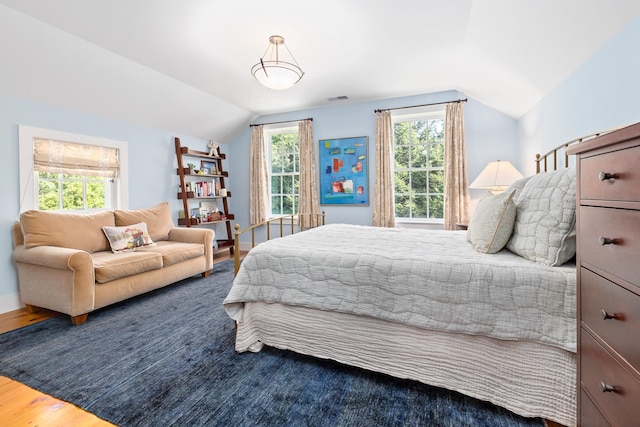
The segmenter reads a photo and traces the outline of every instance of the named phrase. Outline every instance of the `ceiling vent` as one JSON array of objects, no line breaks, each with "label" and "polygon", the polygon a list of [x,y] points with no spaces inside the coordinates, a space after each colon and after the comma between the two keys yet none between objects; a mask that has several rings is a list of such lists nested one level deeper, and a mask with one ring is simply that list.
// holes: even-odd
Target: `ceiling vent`
[{"label": "ceiling vent", "polygon": [[331,102],[345,100],[349,99],[348,96],[343,96],[345,95],[341,96],[340,96],[328,98],[329,101]]}]

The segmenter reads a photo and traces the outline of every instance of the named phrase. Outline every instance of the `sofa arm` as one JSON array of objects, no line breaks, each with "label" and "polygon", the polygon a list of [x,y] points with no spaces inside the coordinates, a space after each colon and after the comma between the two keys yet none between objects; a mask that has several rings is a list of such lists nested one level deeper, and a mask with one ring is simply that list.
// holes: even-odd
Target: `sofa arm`
[{"label": "sofa arm", "polygon": [[68,269],[76,271],[85,269],[93,271],[93,262],[89,253],[82,250],[50,246],[41,246],[28,249],[23,245],[15,247],[13,255],[15,261],[30,264],[59,269]]},{"label": "sofa arm", "polygon": [[93,310],[94,306],[95,284],[95,277],[93,261],[89,253],[81,250],[49,246],[41,246],[27,249],[24,245],[19,245],[14,249],[13,256],[17,266],[20,292],[22,302],[29,305],[46,308],[75,316],[87,313]]},{"label": "sofa arm", "polygon": [[213,240],[215,236],[215,231],[209,228],[195,228],[175,227],[170,230],[168,240],[186,243],[199,243],[204,244],[206,263],[206,272],[210,271],[213,267]]}]

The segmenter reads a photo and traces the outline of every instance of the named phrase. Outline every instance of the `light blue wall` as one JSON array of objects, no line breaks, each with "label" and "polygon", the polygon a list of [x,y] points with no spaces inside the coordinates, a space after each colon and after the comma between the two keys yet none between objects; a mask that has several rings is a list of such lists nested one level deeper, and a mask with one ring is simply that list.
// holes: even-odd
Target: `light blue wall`
[{"label": "light blue wall", "polygon": [[[375,110],[409,106],[455,100],[466,96],[456,91],[448,91],[417,96],[397,98],[352,104],[341,104],[320,108],[259,117],[254,123],[264,123],[303,119],[312,116],[314,141],[317,153],[319,139],[324,139],[359,136],[367,136],[369,140],[369,170],[370,202],[372,201],[374,160],[375,154]],[[518,168],[517,135],[517,120],[470,99],[465,105],[465,123],[470,182],[476,177],[488,162],[499,159],[509,160]],[[249,173],[248,169],[250,131],[248,127],[230,146],[230,172],[229,185],[234,194],[230,208],[235,214],[237,222],[243,227],[249,225]],[[372,213],[371,206],[321,206],[321,210],[326,210],[328,223],[347,223],[365,225],[371,225]],[[485,193],[473,191],[471,195],[474,200]]]},{"label": "light blue wall", "polygon": [[553,91],[519,120],[519,140],[521,161],[538,152],[544,153],[566,141],[604,130],[632,124],[640,121],[640,18],[636,18],[592,56]]},{"label": "light blue wall", "polygon": [[[537,152],[543,152],[567,140],[604,129],[640,122],[640,56],[637,51],[640,34],[640,17],[636,19],[589,59],[550,94],[518,121],[471,99],[465,105],[465,121],[470,180],[474,179],[487,162],[498,159],[509,160],[526,175],[533,173],[534,166],[531,160]],[[0,207],[0,225],[5,231],[6,238],[0,246],[0,268],[4,279],[0,284],[0,313],[5,302],[17,297],[17,280],[11,254],[10,228],[19,213],[18,158],[18,124],[128,141],[130,164],[130,208],[146,207],[168,199],[176,213],[180,206],[175,197],[177,189],[173,136],[180,136],[184,144],[205,150],[206,142],[182,136],[0,95],[0,130],[4,151],[0,161],[0,177],[5,202]],[[369,137],[369,168],[373,167],[375,135],[375,119],[374,110],[450,100],[466,96],[455,91],[353,104],[347,104],[260,117],[255,123],[314,117],[314,140],[339,137],[365,135]],[[221,151],[229,154],[227,163],[230,174],[228,185],[234,195],[229,200],[230,208],[241,226],[248,226],[248,168],[250,131],[248,126],[236,140],[221,146]],[[371,224],[371,208],[322,206],[327,212],[329,222]],[[481,194],[472,192],[472,199],[477,200]]]},{"label": "light blue wall", "polygon": [[0,240],[0,312],[18,308],[13,306],[18,300],[17,274],[12,258],[12,250],[11,227],[18,218],[20,207],[18,145],[18,126],[23,125],[125,141],[128,141],[129,161],[129,209],[148,207],[164,201],[169,201],[174,209],[174,221],[177,221],[177,213],[180,207],[176,197],[178,185],[174,145],[174,136],[181,137],[182,143],[198,149],[206,150],[206,141],[187,137],[116,121],[0,95],[0,139],[2,143],[3,152],[0,158],[0,178],[3,200],[0,204],[0,229],[4,230],[5,239]]}]

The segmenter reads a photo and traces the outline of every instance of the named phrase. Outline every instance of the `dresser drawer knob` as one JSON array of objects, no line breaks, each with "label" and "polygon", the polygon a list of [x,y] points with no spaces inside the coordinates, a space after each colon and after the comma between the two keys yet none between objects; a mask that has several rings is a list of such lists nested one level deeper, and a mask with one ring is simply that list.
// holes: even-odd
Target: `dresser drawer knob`
[{"label": "dresser drawer knob", "polygon": [[617,177],[618,179],[618,174],[615,173],[601,172],[599,174],[599,180],[602,181],[611,180],[615,180]]},{"label": "dresser drawer knob", "polygon": [[614,392],[616,391],[614,386],[605,383],[604,381],[600,382],[600,387],[602,392]]},{"label": "dresser drawer knob", "polygon": [[614,319],[616,319],[616,314],[614,313],[609,313],[605,310],[603,308],[600,312],[601,316],[603,320]]},{"label": "dresser drawer knob", "polygon": [[598,240],[599,240],[599,244],[602,246],[611,244],[615,244],[615,239],[608,238],[603,236],[600,236]]}]

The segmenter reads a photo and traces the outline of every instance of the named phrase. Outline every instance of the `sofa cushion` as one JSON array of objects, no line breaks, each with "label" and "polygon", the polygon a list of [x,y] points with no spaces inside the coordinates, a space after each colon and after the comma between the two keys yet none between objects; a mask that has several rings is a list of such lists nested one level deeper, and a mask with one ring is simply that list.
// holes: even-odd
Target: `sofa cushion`
[{"label": "sofa cushion", "polygon": [[118,227],[111,227],[103,226],[102,228],[109,241],[111,248],[114,253],[132,251],[139,248],[155,246],[155,244],[148,234],[146,223],[142,222],[141,223]]},{"label": "sofa cushion", "polygon": [[168,202],[164,202],[151,208],[132,210],[114,210],[115,226],[123,226],[146,222],[149,234],[152,240],[156,242],[161,241],[168,240],[169,232],[174,226],[171,215],[170,207]]},{"label": "sofa cushion", "polygon": [[140,252],[150,252],[159,253],[162,257],[164,267],[180,263],[189,259],[196,258],[204,255],[204,245],[199,243],[186,243],[170,241],[157,242],[156,247],[144,248],[139,249]]},{"label": "sofa cushion", "polygon": [[26,248],[41,246],[54,246],[82,250],[91,253],[110,249],[109,242],[102,230],[102,226],[115,226],[113,211],[105,211],[89,214],[81,214],[33,210],[27,210],[20,215],[20,221]]},{"label": "sofa cushion", "polygon": [[135,251],[137,252],[124,252],[115,254],[110,251],[97,252],[92,254],[95,272],[95,279],[97,283],[103,283],[145,272],[162,268],[163,266],[162,256],[159,253]]}]

